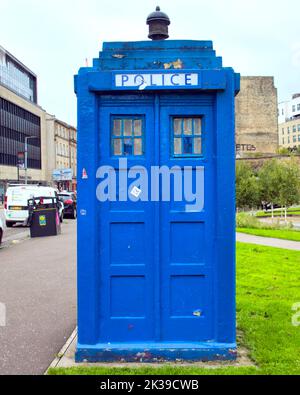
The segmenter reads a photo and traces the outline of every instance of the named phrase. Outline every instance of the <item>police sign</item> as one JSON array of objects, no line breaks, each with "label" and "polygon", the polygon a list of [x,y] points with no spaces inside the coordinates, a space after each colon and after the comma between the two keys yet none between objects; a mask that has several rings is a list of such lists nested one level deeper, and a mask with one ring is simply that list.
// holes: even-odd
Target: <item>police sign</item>
[{"label": "police sign", "polygon": [[133,88],[135,87],[141,90],[148,88],[155,88],[172,87],[176,88],[183,87],[197,87],[199,83],[199,77],[198,73],[179,73],[159,73],[125,74],[115,74],[115,86],[119,88]]}]

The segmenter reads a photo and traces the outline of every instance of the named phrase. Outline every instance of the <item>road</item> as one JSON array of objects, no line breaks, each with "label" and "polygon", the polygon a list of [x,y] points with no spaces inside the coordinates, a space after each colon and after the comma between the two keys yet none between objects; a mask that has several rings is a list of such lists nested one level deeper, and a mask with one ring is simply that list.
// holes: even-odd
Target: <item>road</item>
[{"label": "road", "polygon": [[[5,237],[4,247],[0,251],[0,311],[5,305],[6,311],[6,326],[0,326],[0,374],[34,375],[43,374],[73,331],[76,325],[76,221],[66,220],[62,228],[62,234],[56,237],[33,239],[26,238],[27,229],[9,229]],[[11,244],[7,239],[19,239],[17,244]],[[24,237],[19,236],[23,231]]]}]

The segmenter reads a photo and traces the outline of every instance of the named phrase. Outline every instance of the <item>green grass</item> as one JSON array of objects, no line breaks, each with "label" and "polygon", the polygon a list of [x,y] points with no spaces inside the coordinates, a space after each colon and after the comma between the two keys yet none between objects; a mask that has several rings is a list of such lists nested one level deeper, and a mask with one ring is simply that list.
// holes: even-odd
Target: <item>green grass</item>
[{"label": "green grass", "polygon": [[[287,212],[288,216],[300,216],[300,208],[289,208]],[[260,211],[256,213],[256,217],[272,217],[272,215],[271,211],[266,212],[262,211]],[[276,209],[274,212],[274,217],[281,217],[281,215],[284,219],[284,211],[278,210]]]},{"label": "green grass", "polygon": [[253,235],[265,237],[282,239],[294,241],[299,241],[300,243],[300,231],[293,230],[277,229],[264,229],[244,228],[237,228],[237,232]]},{"label": "green grass", "polygon": [[124,374],[128,375],[149,374],[153,375],[157,374],[178,375],[184,374],[197,375],[236,375],[245,374],[249,375],[260,374],[266,375],[287,374],[300,374],[300,327],[293,327],[292,322],[293,311],[291,306],[300,301],[300,253],[296,251],[291,251],[238,243],[237,248],[237,311],[238,327],[243,332],[242,344],[249,349],[251,357],[259,367],[227,367],[215,369],[209,369],[193,367],[182,367],[166,365],[162,367],[152,368],[147,366],[140,368],[89,368],[51,369],[49,375],[77,375]]}]

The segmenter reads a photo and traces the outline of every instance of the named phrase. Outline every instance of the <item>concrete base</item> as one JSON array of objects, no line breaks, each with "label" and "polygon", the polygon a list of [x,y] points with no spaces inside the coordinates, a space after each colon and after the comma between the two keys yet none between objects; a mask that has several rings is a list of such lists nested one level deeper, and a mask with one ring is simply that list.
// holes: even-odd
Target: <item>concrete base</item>
[{"label": "concrete base", "polygon": [[138,368],[144,366],[146,362],[147,362],[147,366],[154,367],[158,367],[172,364],[172,366],[194,366],[208,368],[216,368],[229,366],[242,367],[246,367],[250,366],[255,367],[255,365],[248,356],[248,351],[244,348],[238,348],[236,353],[232,354],[236,357],[229,360],[211,360],[206,362],[200,361],[194,362],[183,361],[179,359],[166,361],[158,360],[154,361],[145,361],[145,355],[139,355],[139,358],[135,358],[134,362],[125,361],[121,359],[112,361],[112,360],[108,363],[103,361],[99,362],[90,362],[86,359],[76,363],[75,360],[75,356],[77,348],[77,330],[75,330],[65,345],[51,365],[50,368],[90,367],[108,367],[127,368],[125,367]]},{"label": "concrete base", "polygon": [[143,363],[185,361],[190,362],[205,361],[216,361],[235,360],[237,355],[236,344],[232,344],[202,343],[160,343],[118,344],[99,344],[89,347],[78,345],[75,357],[75,362],[139,362]]}]

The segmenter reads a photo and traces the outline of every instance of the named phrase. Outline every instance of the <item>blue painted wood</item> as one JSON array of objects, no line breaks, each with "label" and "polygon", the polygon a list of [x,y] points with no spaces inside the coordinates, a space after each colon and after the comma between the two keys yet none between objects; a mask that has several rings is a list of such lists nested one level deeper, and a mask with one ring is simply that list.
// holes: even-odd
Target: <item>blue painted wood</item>
[{"label": "blue painted wood", "polygon": [[[125,360],[129,361],[192,360],[234,359],[236,355],[235,310],[235,244],[234,219],[235,205],[234,97],[239,88],[239,76],[230,68],[222,68],[222,58],[217,57],[210,41],[171,41],[105,43],[98,59],[94,60],[93,67],[81,69],[75,79],[75,88],[78,98],[78,341],[76,360],[103,361]],[[186,201],[176,202],[173,195],[170,201],[148,201],[122,201],[122,191],[118,193],[116,202],[99,202],[95,196],[99,181],[96,177],[97,169],[104,165],[116,170],[117,175],[126,175],[127,170],[118,167],[119,157],[113,156],[111,131],[112,120],[117,117],[141,117],[144,121],[144,155],[127,157],[128,165],[151,170],[151,166],[176,166],[179,170],[188,165],[191,176],[204,175],[204,206],[196,210],[186,210]],[[201,117],[203,155],[173,156],[172,121],[176,117]],[[115,87],[115,76],[120,73],[124,74],[151,73],[198,73],[198,86],[147,86],[142,92],[136,87]],[[86,170],[88,177],[80,177]]]}]

